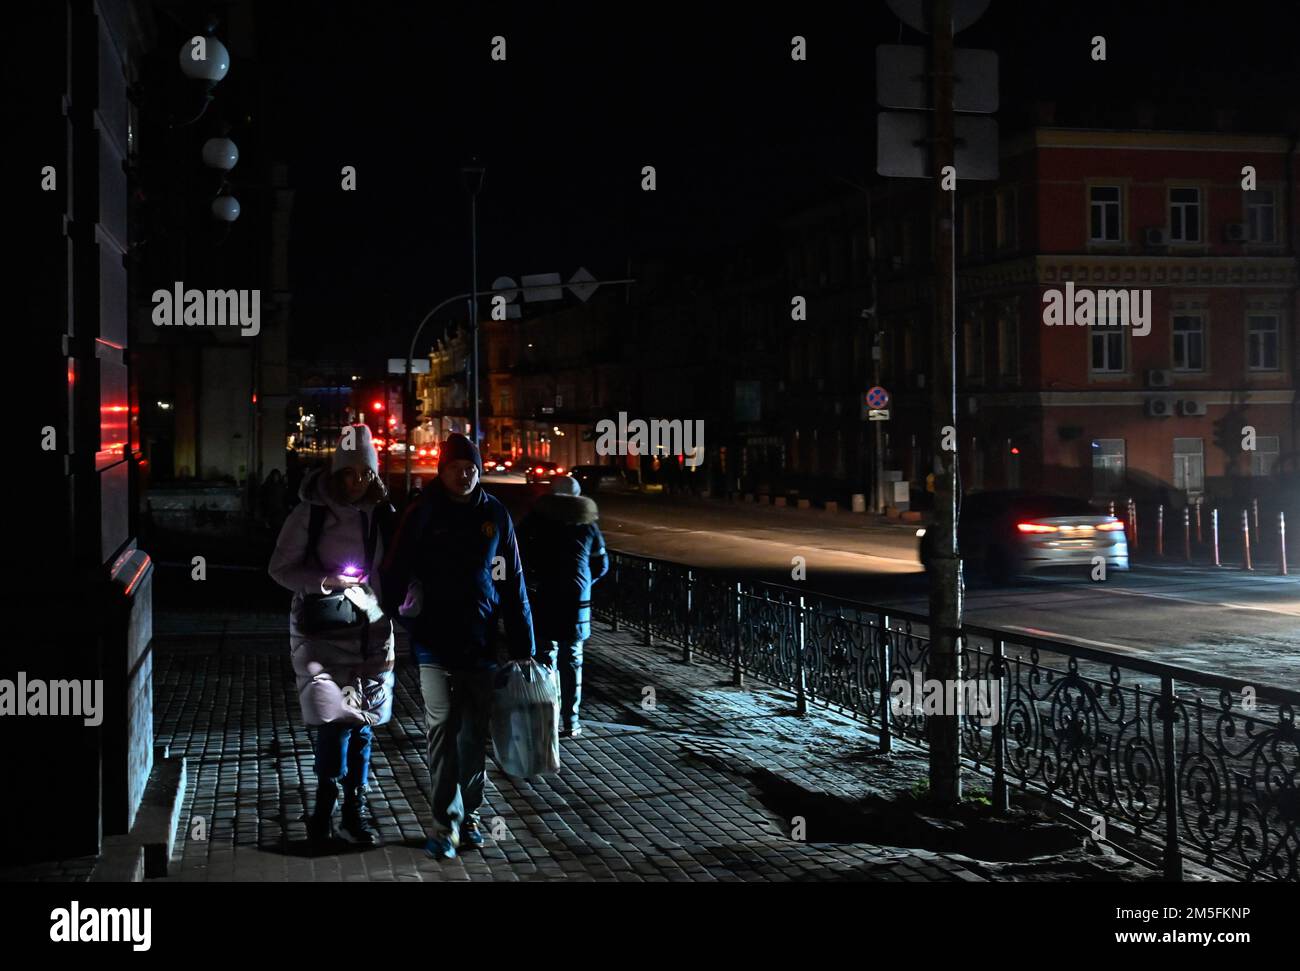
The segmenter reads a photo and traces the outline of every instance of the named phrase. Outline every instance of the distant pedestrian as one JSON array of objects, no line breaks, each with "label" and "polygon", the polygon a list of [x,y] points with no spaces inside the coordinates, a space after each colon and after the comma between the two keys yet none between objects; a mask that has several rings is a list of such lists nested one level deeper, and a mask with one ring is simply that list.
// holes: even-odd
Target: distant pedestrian
[{"label": "distant pedestrian", "polygon": [[607,573],[609,564],[603,536],[598,528],[598,505],[590,498],[581,495],[578,481],[569,475],[552,479],[551,494],[542,496],[520,525],[520,540],[526,577],[529,585],[539,657],[558,670],[561,702],[561,737],[581,735],[580,715],[583,649],[590,633],[592,585]]},{"label": "distant pedestrian", "polygon": [[498,618],[503,615],[511,658],[531,659],[534,649],[532,619],[512,520],[503,504],[481,488],[482,463],[478,449],[464,435],[452,434],[440,448],[438,477],[405,512],[383,570],[389,612],[395,611],[403,590],[416,583],[423,594],[416,611],[405,605],[400,610],[411,633],[411,648],[418,665],[426,719],[426,744],[431,783],[432,832],[425,853],[439,859],[453,859],[462,843],[481,848],[485,841],[479,818],[486,775],[485,762],[494,675],[497,669],[495,635]]},{"label": "distant pedestrian", "polygon": [[395,516],[378,473],[378,458],[368,426],[345,427],[329,470],[317,469],[304,478],[300,490],[301,501],[286,519],[269,566],[271,578],[294,593],[290,617],[291,655],[303,719],[307,725],[317,727],[315,746],[316,801],[308,823],[309,839],[318,846],[333,838],[332,814],[339,795],[338,782],[343,784],[342,835],[352,843],[374,845],[366,801],[373,726],[384,724],[391,718],[395,656],[393,626],[380,607],[382,589],[378,569]]},{"label": "distant pedestrian", "polygon": [[286,501],[286,479],[279,469],[271,469],[261,487],[259,499],[262,518],[270,528],[278,531],[282,525],[287,514]]}]

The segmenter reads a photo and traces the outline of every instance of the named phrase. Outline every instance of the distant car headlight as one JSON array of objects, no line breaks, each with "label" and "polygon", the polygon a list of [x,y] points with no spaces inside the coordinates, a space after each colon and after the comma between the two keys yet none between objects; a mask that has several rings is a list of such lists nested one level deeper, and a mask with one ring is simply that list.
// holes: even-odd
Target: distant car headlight
[{"label": "distant car headlight", "polygon": [[916,531],[916,537],[920,538],[926,535],[926,528],[918,528]]}]

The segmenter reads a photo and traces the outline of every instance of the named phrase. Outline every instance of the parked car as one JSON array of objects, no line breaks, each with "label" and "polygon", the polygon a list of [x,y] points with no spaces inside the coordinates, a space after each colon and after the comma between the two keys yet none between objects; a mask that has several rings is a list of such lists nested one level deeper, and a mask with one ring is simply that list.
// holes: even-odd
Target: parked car
[{"label": "parked car", "polygon": [[[1116,517],[1100,512],[1084,499],[1025,491],[991,491],[968,494],[961,501],[958,528],[958,543],[965,570],[983,574],[999,582],[1009,582],[1021,574],[1054,567],[1092,566],[1094,557],[1104,557],[1107,570],[1128,570],[1129,558],[1125,524]],[[934,532],[919,528],[921,562],[927,569],[934,552]]]},{"label": "parked car", "polygon": [[552,461],[528,459],[525,471],[526,482],[530,484],[550,482],[553,477],[566,474],[565,468]]},{"label": "parked car", "polygon": [[588,495],[600,492],[624,492],[631,488],[622,472],[617,466],[607,465],[578,465],[571,468],[570,473],[578,482],[583,493]]}]

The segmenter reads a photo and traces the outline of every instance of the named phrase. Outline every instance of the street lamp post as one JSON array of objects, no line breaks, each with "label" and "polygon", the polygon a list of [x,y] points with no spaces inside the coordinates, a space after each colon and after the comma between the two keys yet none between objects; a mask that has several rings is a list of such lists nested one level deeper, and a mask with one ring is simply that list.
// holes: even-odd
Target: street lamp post
[{"label": "street lamp post", "polygon": [[471,439],[478,447],[480,440],[479,373],[479,346],[478,335],[479,325],[477,293],[477,240],[476,199],[483,186],[485,178],[485,168],[476,164],[477,159],[472,159],[470,164],[462,167],[461,172],[470,197],[471,219],[471,268],[472,276],[470,298],[471,365],[473,378],[470,383],[471,403]]}]

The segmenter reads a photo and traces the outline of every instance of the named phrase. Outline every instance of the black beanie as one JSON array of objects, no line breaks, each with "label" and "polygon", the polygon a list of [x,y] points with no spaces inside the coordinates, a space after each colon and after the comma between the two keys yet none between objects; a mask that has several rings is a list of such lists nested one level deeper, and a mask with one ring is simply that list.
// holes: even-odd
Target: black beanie
[{"label": "black beanie", "polygon": [[465,435],[458,433],[452,433],[447,438],[439,451],[439,468],[441,472],[442,465],[447,462],[459,459],[465,459],[473,461],[480,474],[483,475],[483,466],[479,450]]}]

